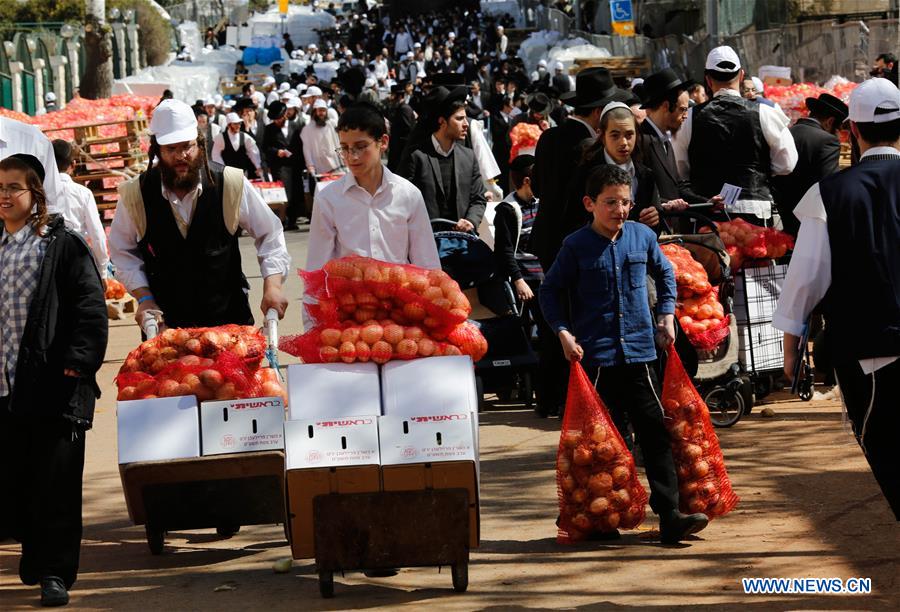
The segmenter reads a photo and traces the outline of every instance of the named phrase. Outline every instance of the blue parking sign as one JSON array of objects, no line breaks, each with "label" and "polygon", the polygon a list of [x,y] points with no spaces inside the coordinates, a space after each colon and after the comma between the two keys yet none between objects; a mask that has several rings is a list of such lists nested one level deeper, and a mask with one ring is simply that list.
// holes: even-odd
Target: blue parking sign
[{"label": "blue parking sign", "polygon": [[622,22],[633,21],[633,11],[632,0],[610,0],[610,6],[612,21],[615,22]]}]

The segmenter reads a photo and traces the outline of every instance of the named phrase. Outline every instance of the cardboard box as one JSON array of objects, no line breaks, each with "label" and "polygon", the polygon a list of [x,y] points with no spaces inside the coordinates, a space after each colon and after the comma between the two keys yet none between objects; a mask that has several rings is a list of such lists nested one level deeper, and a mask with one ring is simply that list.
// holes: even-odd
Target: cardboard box
[{"label": "cardboard box", "polygon": [[292,365],[287,368],[287,376],[289,399],[289,420],[312,419],[323,416],[334,418],[382,414],[380,382],[378,366],[374,363],[365,363],[341,364],[306,364]]},{"label": "cardboard box", "polygon": [[201,452],[200,427],[198,404],[195,396],[174,397],[126,401],[117,402],[117,432],[119,465],[137,462],[192,458],[199,457]]},{"label": "cardboard box", "polygon": [[284,448],[284,430],[285,412],[283,400],[277,397],[259,398],[206,402],[200,405],[201,451],[203,456],[233,453],[238,453],[267,450],[280,450]]},{"label": "cardboard box", "polygon": [[469,496],[469,544],[470,548],[478,547],[480,540],[480,513],[478,485],[474,463],[470,461],[460,461],[458,462],[425,463],[391,466],[383,466],[382,471],[382,485],[384,491],[411,491],[431,489],[467,489]]},{"label": "cardboard box", "polygon": [[473,364],[469,356],[449,356],[405,361],[391,361],[382,367],[382,394],[383,414],[394,416],[455,414],[465,412],[477,412],[478,407]]},{"label": "cardboard box", "polygon": [[474,417],[471,412],[461,412],[456,414],[408,416],[387,415],[379,418],[379,431],[381,462],[383,466],[429,462],[458,461],[477,461]]},{"label": "cardboard box", "polygon": [[284,423],[286,459],[286,470],[328,467],[343,467],[359,465],[376,465],[380,464],[378,417],[373,415],[332,419],[292,420]]},{"label": "cardboard box", "polygon": [[286,475],[286,484],[288,504],[288,519],[290,523],[290,535],[292,555],[294,559],[315,558],[313,501],[318,495],[379,492],[381,488],[380,468],[376,465],[287,470]]}]

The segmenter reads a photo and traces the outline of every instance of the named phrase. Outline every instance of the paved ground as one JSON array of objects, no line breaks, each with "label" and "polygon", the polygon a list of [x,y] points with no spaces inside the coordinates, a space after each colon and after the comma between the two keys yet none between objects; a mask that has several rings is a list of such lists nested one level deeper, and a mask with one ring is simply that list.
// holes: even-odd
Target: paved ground
[{"label": "paved ground", "polygon": [[[169,534],[167,554],[155,558],[148,553],[142,528],[132,526],[126,513],[117,464],[113,378],[125,354],[138,342],[138,330],[130,321],[113,322],[107,363],[99,374],[104,393],[89,440],[85,476],[85,535],[80,578],[72,594],[71,607],[81,609],[152,610],[411,609],[482,610],[595,609],[623,608],[772,610],[817,609],[900,610],[900,532],[855,443],[842,427],[839,404],[832,402],[801,403],[784,396],[776,397],[774,418],[762,419],[757,411],[731,429],[718,431],[735,488],[742,499],[738,509],[680,547],[661,547],[649,528],[627,534],[620,542],[566,547],[555,543],[556,492],[553,469],[559,420],[543,420],[516,406],[495,406],[481,418],[482,544],[472,555],[469,593],[460,596],[451,592],[449,572],[430,568],[405,570],[390,579],[368,579],[356,573],[336,578],[336,599],[320,600],[312,562],[296,562],[290,574],[273,574],[272,563],[291,556],[280,526],[248,527],[229,540],[220,540],[212,531]],[[744,595],[740,577],[871,577],[873,594],[866,596]],[[18,546],[0,544],[0,609],[31,608],[37,601],[37,590],[20,585],[16,576]],[[261,284],[249,240],[243,239],[245,267],[253,278],[253,304],[259,304]],[[303,264],[306,234],[288,235],[295,265]],[[299,307],[294,300],[282,332],[299,331]],[[293,300],[300,299],[300,282],[292,278],[288,287]]]}]

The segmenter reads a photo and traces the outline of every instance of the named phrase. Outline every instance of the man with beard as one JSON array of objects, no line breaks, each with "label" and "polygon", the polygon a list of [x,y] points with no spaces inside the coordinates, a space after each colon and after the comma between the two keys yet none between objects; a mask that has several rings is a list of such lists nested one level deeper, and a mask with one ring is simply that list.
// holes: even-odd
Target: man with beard
[{"label": "man with beard", "polygon": [[117,276],[138,302],[136,321],[143,326],[146,312],[161,313],[161,326],[176,327],[216,326],[226,324],[252,325],[254,320],[248,299],[249,285],[242,271],[238,237],[239,228],[254,238],[263,282],[262,313],[274,308],[282,318],[288,303],[281,286],[291,267],[280,222],[238,169],[210,167],[205,156],[205,145],[190,107],[178,100],[166,100],[155,109],[150,125],[151,139],[148,170],[119,186],[120,197],[109,238],[110,252]]},{"label": "man with beard", "polygon": [[389,117],[391,129],[388,151],[388,168],[393,172],[397,172],[399,167],[402,154],[416,121],[416,116],[406,97],[406,82],[401,81],[391,87],[391,93]]},{"label": "man with beard", "polygon": [[320,175],[327,174],[341,167],[341,161],[337,151],[340,145],[334,124],[328,120],[328,111],[327,104],[320,99],[314,103],[311,117],[312,121],[303,128],[301,135],[304,155],[310,175]]}]

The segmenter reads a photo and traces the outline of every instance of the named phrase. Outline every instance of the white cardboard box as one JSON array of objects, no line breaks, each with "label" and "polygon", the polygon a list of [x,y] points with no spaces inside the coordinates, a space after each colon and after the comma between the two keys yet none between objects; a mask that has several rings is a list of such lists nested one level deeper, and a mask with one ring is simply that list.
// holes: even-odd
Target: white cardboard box
[{"label": "white cardboard box", "polygon": [[286,455],[286,470],[329,467],[344,467],[364,465],[378,465],[380,461],[378,415],[296,420],[291,420],[284,423],[284,435]]},{"label": "white cardboard box", "polygon": [[194,458],[200,456],[200,426],[198,404],[195,395],[175,397],[125,401],[118,401],[117,406],[117,432],[119,464],[126,464],[135,462]]},{"label": "white cardboard box", "polygon": [[284,449],[284,429],[285,411],[282,399],[277,397],[259,398],[206,402],[200,405],[200,421],[202,452],[204,456],[221,454]]},{"label": "white cardboard box", "polygon": [[448,356],[404,361],[391,361],[382,367],[382,402],[384,415],[399,416],[455,414],[471,412],[477,414],[478,407],[473,364],[469,356]]},{"label": "white cardboard box", "polygon": [[289,402],[289,416],[290,420],[305,419],[313,419],[325,416],[332,418],[382,414],[379,372],[377,364],[376,363],[303,364],[287,366],[287,375]]},{"label": "white cardboard box", "polygon": [[477,448],[475,438],[474,412],[463,412],[455,414],[428,415],[416,416],[384,416],[379,419],[380,448],[382,465],[395,465],[452,461],[477,461]]}]

